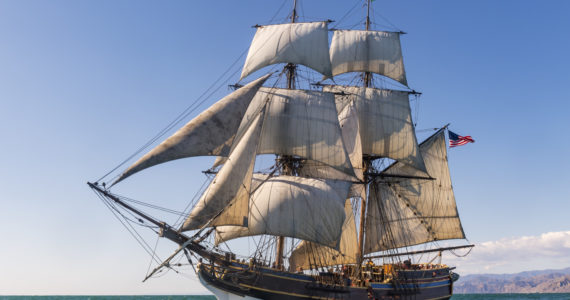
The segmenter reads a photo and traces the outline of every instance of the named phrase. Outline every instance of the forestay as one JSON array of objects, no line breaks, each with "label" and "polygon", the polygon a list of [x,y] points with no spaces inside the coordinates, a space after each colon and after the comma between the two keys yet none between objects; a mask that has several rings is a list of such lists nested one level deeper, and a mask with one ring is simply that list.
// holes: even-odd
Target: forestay
[{"label": "forestay", "polygon": [[332,41],[331,48],[331,56],[332,72],[334,76],[348,72],[370,72],[379,74],[393,79],[407,86],[400,41],[400,34],[396,32],[368,31],[354,30],[335,30]]},{"label": "forestay", "polygon": [[278,63],[286,63],[301,64],[313,69],[322,74],[328,77],[332,77],[329,54],[327,22],[316,22],[312,23],[296,23],[259,26],[250,47],[243,70],[242,69],[241,79],[258,70],[266,66]]},{"label": "forestay", "polygon": [[324,180],[287,176],[274,177],[267,179],[263,176],[256,175],[254,179],[252,185],[254,191],[250,199],[248,223],[248,227],[230,226],[220,226],[216,228],[216,243],[240,237],[251,236],[265,234],[290,237],[306,240],[338,249],[340,240],[341,232],[345,219],[344,203],[351,183],[342,181]]},{"label": "forestay", "polygon": [[135,173],[158,164],[177,159],[196,156],[228,156],[232,141],[245,112],[257,91],[270,75],[270,73],[248,84],[225,97],[200,114],[156,147],[146,154],[126,170],[115,182],[116,183],[126,178]]},{"label": "forestay", "polygon": [[258,154],[268,154],[293,155],[325,164],[353,178],[354,172],[343,141],[333,94],[319,91],[295,90],[262,87],[254,98],[244,117],[237,134],[238,137],[263,107],[267,106]]},{"label": "forestay", "polygon": [[426,168],[421,154],[419,150],[412,120],[408,96],[410,92],[371,88],[344,86],[326,86],[323,91],[336,92],[336,104],[339,109],[346,107],[352,103],[355,104],[358,117],[360,140],[362,146],[361,153],[367,155],[392,158],[425,173],[421,176],[426,176]]},{"label": "forestay", "polygon": [[292,253],[289,259],[290,270],[295,272],[298,268],[309,269],[315,266],[329,266],[343,264],[353,264],[357,263],[357,256],[358,248],[356,228],[351,202],[348,199],[345,203],[345,212],[346,218],[344,222],[338,251],[334,249],[321,245],[306,241],[301,241]]},{"label": "forestay", "polygon": [[198,202],[180,230],[185,231],[195,229],[199,229],[212,219],[219,216],[223,210],[223,218],[217,218],[209,225],[247,225],[248,201],[250,194],[250,189],[257,148],[262,125],[263,112],[254,121],[243,136],[236,143],[228,159]]},{"label": "forestay", "polygon": [[[453,193],[447,161],[447,156],[444,132],[443,130],[421,144],[420,149],[424,158],[428,172],[436,180],[410,179],[397,178],[397,180],[377,179],[370,187],[370,195],[368,203],[366,229],[365,248],[364,252],[368,253],[424,243],[432,241],[450,239],[461,239],[465,237],[459,218]],[[413,168],[397,162],[387,169],[384,173],[414,176],[422,176],[422,174]]]}]

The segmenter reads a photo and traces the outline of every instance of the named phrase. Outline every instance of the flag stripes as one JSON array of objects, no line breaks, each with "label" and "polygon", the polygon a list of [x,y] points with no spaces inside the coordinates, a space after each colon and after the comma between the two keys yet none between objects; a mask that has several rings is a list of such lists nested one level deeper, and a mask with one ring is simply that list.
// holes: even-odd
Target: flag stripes
[{"label": "flag stripes", "polygon": [[450,148],[464,145],[468,143],[475,143],[474,139],[470,136],[461,136],[449,130],[448,129],[449,143]]}]

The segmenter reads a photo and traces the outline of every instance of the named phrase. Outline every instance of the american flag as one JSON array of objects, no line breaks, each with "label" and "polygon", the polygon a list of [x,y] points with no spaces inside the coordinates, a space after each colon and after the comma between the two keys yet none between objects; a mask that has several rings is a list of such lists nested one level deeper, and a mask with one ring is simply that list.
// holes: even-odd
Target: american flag
[{"label": "american flag", "polygon": [[448,129],[449,143],[450,148],[467,144],[468,143],[473,143],[475,142],[472,138],[471,136],[461,136],[449,130]]}]

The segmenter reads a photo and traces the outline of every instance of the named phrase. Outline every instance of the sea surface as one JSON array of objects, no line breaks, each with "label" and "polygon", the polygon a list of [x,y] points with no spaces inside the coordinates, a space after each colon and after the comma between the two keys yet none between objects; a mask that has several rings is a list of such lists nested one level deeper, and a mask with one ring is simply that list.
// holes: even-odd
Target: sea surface
[{"label": "sea surface", "polygon": [[[190,296],[167,295],[143,295],[139,296],[0,296],[0,300],[72,300],[133,300],[137,299],[148,300],[215,300],[217,299],[213,296],[196,295]],[[452,297],[452,300],[532,300],[548,300],[552,299],[557,300],[570,300],[570,293],[566,293],[562,294],[457,294]]]}]

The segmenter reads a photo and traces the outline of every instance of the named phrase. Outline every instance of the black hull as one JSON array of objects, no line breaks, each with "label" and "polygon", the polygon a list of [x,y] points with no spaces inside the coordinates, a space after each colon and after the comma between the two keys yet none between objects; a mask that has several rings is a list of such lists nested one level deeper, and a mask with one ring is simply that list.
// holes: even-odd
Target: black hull
[{"label": "black hull", "polygon": [[262,267],[250,269],[246,265],[233,263],[229,266],[213,268],[208,265],[199,265],[198,274],[203,284],[212,291],[212,287],[219,291],[242,297],[247,296],[254,298],[271,300],[292,299],[449,299],[452,294],[452,285],[453,281],[450,270],[446,268],[431,270],[412,270],[398,271],[398,279],[389,283],[371,282],[361,286],[351,286],[347,284],[326,284],[312,276],[279,271]]}]

